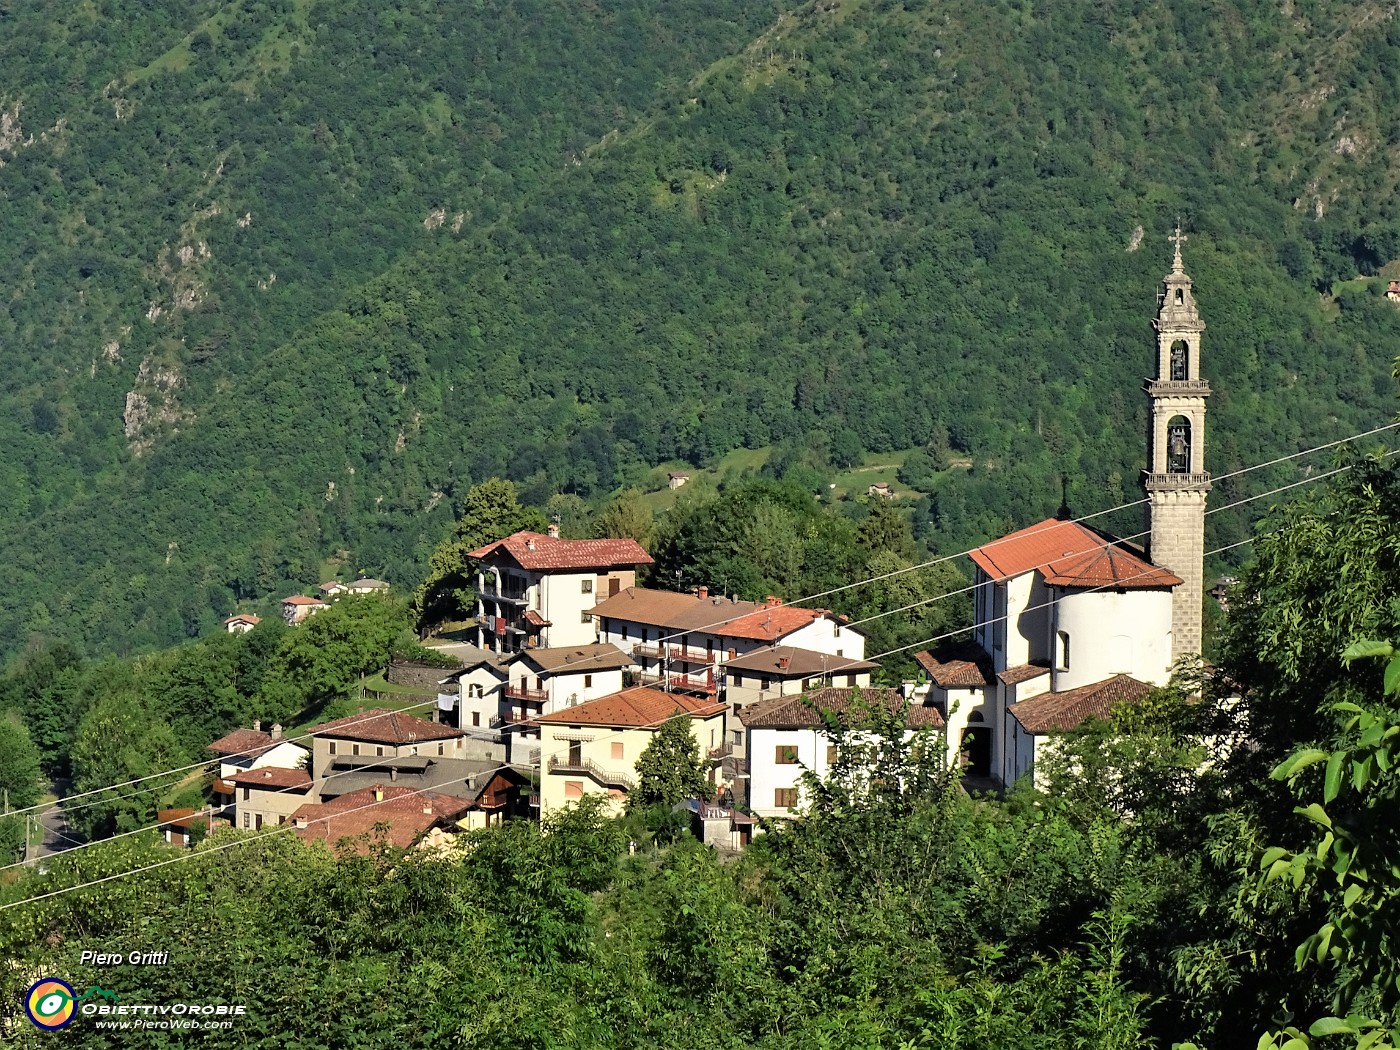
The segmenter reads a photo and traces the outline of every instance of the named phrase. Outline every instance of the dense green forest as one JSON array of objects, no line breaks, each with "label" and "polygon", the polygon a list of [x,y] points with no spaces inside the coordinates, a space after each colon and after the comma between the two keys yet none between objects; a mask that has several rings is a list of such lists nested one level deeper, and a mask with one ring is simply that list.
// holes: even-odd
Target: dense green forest
[{"label": "dense green forest", "polygon": [[[838,736],[840,759],[797,820],[775,824],[740,857],[725,859],[674,828],[653,837],[642,814],[607,821],[589,804],[567,810],[545,829],[521,820],[474,833],[459,854],[404,854],[382,845],[338,855],[284,833],[221,832],[187,855],[134,836],[51,859],[45,871],[0,880],[0,950],[19,965],[0,969],[0,1032],[22,1047],[53,1039],[25,1022],[19,1002],[35,974],[61,975],[81,991],[96,983],[128,1003],[209,1002],[247,1005],[229,1032],[198,1033],[202,1046],[731,1047],[1132,1050],[1190,1042],[1201,1048],[1393,1047],[1400,1036],[1390,918],[1400,897],[1392,814],[1400,779],[1400,660],[1386,640],[1400,637],[1400,476],[1393,461],[1351,459],[1349,468],[1268,517],[1222,633],[1218,676],[1180,684],[1067,738],[1058,756],[1004,799],[969,797],[933,756],[947,749],[896,733]],[[86,1046],[186,1046],[189,1032],[101,1033],[80,1017],[73,1030]],[[167,966],[94,968],[79,961],[82,950],[170,951]],[[256,633],[222,642],[236,664],[243,646],[272,643]],[[291,635],[359,607],[341,602]],[[151,870],[94,884],[90,881],[149,865]]]},{"label": "dense green forest", "polygon": [[[772,448],[770,472],[815,488],[864,452],[917,449],[915,535],[925,550],[948,551],[1054,512],[1064,476],[1081,512],[1136,499],[1154,295],[1168,258],[1163,237],[1179,216],[1207,330],[1203,368],[1214,385],[1208,465],[1219,474],[1376,425],[1394,411],[1388,364],[1400,343],[1400,317],[1366,281],[1400,255],[1394,155],[1397,27],[1380,3],[1124,0],[703,3],[359,5],[340,0],[252,0],[230,5],[67,1],[0,9],[0,265],[3,269],[0,515],[0,650],[14,656],[32,639],[65,639],[90,653],[140,651],[206,632],[236,607],[258,608],[333,571],[367,570],[408,588],[418,581],[471,485],[495,474],[517,480],[526,503],[575,498],[594,511],[663,462],[708,466],[732,448]],[[1218,485],[1219,505],[1300,476],[1285,465]],[[1251,507],[1212,516],[1209,546],[1246,537]],[[1100,524],[1135,533],[1137,513]]]}]

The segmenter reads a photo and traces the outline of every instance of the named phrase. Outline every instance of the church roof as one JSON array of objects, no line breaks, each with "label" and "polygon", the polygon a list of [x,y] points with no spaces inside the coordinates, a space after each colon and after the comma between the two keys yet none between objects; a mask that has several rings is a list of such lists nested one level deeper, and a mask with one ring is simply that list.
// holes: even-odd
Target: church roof
[{"label": "church roof", "polygon": [[1122,704],[1139,701],[1155,688],[1122,673],[1105,680],[1062,692],[1045,694],[1010,705],[1007,709],[1026,731],[1036,735],[1073,730],[1091,719],[1107,717],[1112,709]]},{"label": "church roof", "polygon": [[935,650],[916,652],[914,659],[938,688],[975,688],[990,685],[993,680],[993,660],[981,647],[969,641],[944,644]]},{"label": "church roof", "polygon": [[971,558],[992,580],[1001,581],[1038,569],[1048,583],[1061,586],[1126,589],[1174,587],[1182,583],[1180,578],[1150,563],[1125,542],[1075,521],[1051,518],[972,550]]}]

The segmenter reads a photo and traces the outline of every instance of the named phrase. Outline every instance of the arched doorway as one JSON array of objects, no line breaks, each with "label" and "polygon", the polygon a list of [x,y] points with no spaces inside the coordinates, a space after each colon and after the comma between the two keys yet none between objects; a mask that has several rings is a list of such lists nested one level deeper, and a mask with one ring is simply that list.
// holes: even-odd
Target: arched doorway
[{"label": "arched doorway", "polygon": [[989,777],[991,773],[992,743],[992,728],[983,723],[981,712],[973,712],[969,717],[969,724],[963,732],[961,742],[961,753],[963,765],[963,775],[971,777]]}]

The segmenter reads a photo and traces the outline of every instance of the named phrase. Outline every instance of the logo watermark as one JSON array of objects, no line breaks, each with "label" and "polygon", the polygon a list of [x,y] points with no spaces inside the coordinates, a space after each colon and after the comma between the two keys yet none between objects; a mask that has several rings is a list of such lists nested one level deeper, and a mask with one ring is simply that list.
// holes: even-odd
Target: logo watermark
[{"label": "logo watermark", "polygon": [[30,987],[25,1000],[26,1013],[33,1024],[42,1030],[55,1031],[62,1029],[71,1023],[75,1014],[77,998],[71,985],[61,979],[45,977],[39,980]]}]

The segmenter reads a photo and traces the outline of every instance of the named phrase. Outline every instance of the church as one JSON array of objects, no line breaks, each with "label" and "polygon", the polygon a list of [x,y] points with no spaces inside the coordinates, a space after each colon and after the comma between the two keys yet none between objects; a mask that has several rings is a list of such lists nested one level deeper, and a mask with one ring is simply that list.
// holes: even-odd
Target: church
[{"label": "church", "polygon": [[1177,660],[1201,652],[1204,526],[1211,480],[1204,461],[1205,411],[1210,388],[1200,373],[1201,336],[1204,330],[1182,259],[1183,234],[1177,229],[1172,270],[1165,276],[1156,319],[1155,372],[1144,384],[1150,406],[1148,466],[1143,475],[1149,533],[1146,548],[1072,520],[1066,512],[973,549],[975,625],[972,639],[916,655],[929,680],[927,702],[939,708],[946,721],[951,761],[962,765],[967,776],[1009,785],[1035,770],[1036,755],[1054,737],[1166,683]]}]

